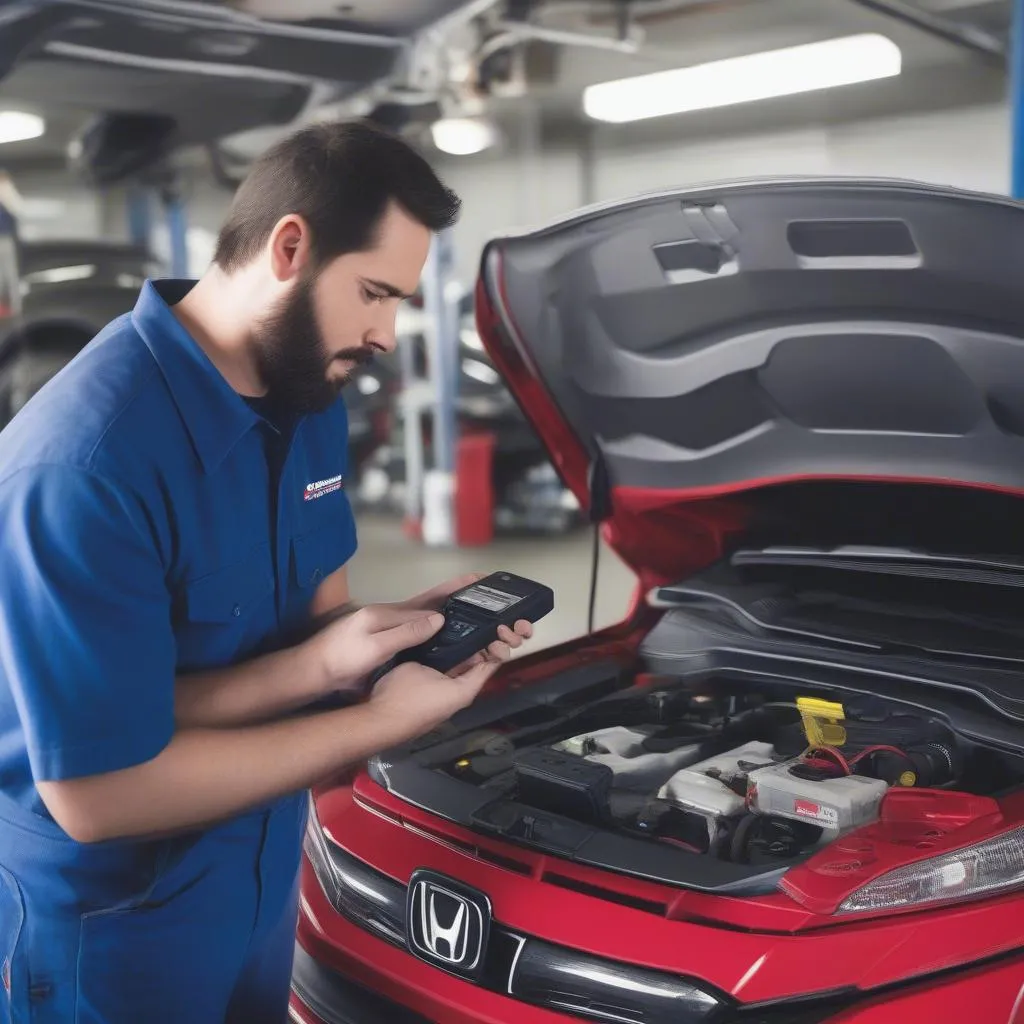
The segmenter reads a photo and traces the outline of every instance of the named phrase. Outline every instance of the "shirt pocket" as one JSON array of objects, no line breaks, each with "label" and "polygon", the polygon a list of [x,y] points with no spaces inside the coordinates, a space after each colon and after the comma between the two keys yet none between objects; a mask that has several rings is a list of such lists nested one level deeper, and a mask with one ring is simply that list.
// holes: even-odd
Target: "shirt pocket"
[{"label": "shirt pocket", "polygon": [[235,620],[251,617],[274,591],[274,579],[267,550],[262,557],[254,557],[188,582],[185,586],[185,611],[188,622],[229,624]]},{"label": "shirt pocket", "polygon": [[293,538],[292,543],[292,558],[295,584],[304,591],[313,591],[328,576],[340,568],[350,559],[356,548],[354,529],[350,515]]},{"label": "shirt pocket", "polygon": [[201,668],[214,667],[241,659],[259,647],[276,625],[275,579],[268,545],[262,545],[244,559],[185,582],[182,588],[181,610],[176,627],[180,668]]}]

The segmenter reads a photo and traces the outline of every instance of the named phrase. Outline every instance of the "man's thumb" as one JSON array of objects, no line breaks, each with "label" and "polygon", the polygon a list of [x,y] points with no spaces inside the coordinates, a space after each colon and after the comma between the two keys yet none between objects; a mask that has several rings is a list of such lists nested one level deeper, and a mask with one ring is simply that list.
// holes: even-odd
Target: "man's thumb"
[{"label": "man's thumb", "polygon": [[427,641],[439,630],[445,621],[443,616],[437,612],[413,618],[394,627],[378,633],[376,639],[389,653],[393,654]]}]

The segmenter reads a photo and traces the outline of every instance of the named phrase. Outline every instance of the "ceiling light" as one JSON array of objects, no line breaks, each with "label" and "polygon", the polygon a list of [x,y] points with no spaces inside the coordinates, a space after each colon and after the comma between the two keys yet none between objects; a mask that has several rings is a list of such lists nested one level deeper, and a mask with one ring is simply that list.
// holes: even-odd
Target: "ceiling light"
[{"label": "ceiling light", "polygon": [[453,155],[463,156],[475,154],[487,149],[493,145],[496,139],[496,134],[492,125],[485,120],[470,118],[461,118],[454,117],[440,119],[432,125],[432,136],[434,144],[440,151]]},{"label": "ceiling light", "polygon": [[862,34],[846,37],[593,85],[584,90],[583,103],[585,113],[595,120],[620,123],[802,93],[896,76],[901,72],[901,52],[897,44],[879,34]]},{"label": "ceiling light", "polygon": [[37,138],[43,135],[45,128],[45,123],[42,117],[34,114],[18,111],[6,110],[0,112],[0,143],[18,142]]}]

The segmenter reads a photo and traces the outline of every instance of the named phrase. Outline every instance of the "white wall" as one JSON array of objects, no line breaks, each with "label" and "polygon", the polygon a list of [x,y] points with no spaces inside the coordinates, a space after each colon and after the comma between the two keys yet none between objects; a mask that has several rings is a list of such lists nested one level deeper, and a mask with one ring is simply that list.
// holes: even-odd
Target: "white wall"
[{"label": "white wall", "polygon": [[512,150],[495,159],[487,156],[443,163],[440,168],[445,180],[463,196],[466,208],[457,231],[459,271],[464,278],[475,273],[480,247],[492,234],[535,225],[591,201],[600,202],[650,191],[726,179],[781,174],[822,174],[901,177],[985,191],[1006,192],[1009,179],[1009,116],[1001,104],[802,129],[787,132],[629,148],[616,143],[614,132],[604,131],[595,146],[590,195],[586,195],[582,153],[565,150],[540,154],[529,176],[523,172],[523,161]]},{"label": "white wall", "polygon": [[33,172],[13,175],[16,186],[24,202],[24,207],[20,220],[20,231],[29,240],[56,238],[94,239],[103,235],[103,198],[94,191],[71,181],[66,174]]}]

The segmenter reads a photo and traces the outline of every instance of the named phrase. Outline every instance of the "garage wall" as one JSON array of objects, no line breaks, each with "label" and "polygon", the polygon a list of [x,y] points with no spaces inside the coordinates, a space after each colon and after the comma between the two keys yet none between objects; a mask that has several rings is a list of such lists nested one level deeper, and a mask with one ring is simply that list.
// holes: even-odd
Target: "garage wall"
[{"label": "garage wall", "polygon": [[103,234],[103,198],[94,191],[70,181],[66,174],[33,172],[19,175],[16,171],[13,176],[25,206],[21,221],[21,232],[30,240],[57,238],[94,239]]}]

